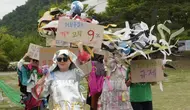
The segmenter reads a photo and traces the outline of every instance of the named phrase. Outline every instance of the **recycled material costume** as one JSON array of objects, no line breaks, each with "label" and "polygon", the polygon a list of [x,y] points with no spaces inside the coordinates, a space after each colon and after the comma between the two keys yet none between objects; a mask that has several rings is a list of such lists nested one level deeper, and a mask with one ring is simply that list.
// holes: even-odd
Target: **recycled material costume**
[{"label": "recycled material costume", "polygon": [[116,58],[115,60],[113,56],[112,57],[108,57],[104,63],[106,71],[107,71],[107,77],[106,77],[104,82],[103,87],[102,93],[98,102],[98,110],[133,110],[130,102],[129,101],[129,95],[127,87],[125,84],[126,70],[121,66],[123,65],[118,64]]},{"label": "recycled material costume", "polygon": [[[39,82],[35,87],[33,93],[34,96],[39,99],[48,96],[50,93],[49,105],[49,109],[52,110],[84,110],[85,106],[85,99],[80,91],[79,87],[79,83],[82,78],[87,74],[84,74],[86,73],[90,73],[91,69],[88,71],[83,72],[76,64],[77,56],[68,50],[58,50],[54,55],[53,61],[54,63],[49,69],[50,73],[47,74],[45,78],[44,76],[41,80],[45,79],[44,82],[45,80],[44,84],[40,84],[40,80]],[[62,72],[55,69],[58,67],[57,63],[57,59],[60,55],[64,55],[63,54],[68,56],[72,63],[71,64],[69,70]],[[88,66],[85,64],[81,66]]]},{"label": "recycled material costume", "polygon": [[[38,109],[43,107],[42,104],[43,104],[42,101],[39,101],[34,98],[31,93],[31,89],[34,87],[37,82],[38,79],[42,76],[41,71],[38,67],[33,67],[31,63],[27,65],[24,65],[24,61],[25,61],[23,57],[18,63],[18,71],[19,83],[21,94],[22,92],[21,97],[22,97],[21,102],[22,103],[25,105],[25,110],[29,110],[33,109],[34,110],[38,110]],[[33,58],[32,60],[34,60]]]}]

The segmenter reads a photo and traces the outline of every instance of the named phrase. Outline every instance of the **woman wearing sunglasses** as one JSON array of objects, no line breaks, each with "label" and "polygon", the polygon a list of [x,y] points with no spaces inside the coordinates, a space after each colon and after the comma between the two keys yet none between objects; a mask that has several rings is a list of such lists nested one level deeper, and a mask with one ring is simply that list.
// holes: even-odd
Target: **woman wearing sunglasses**
[{"label": "woman wearing sunglasses", "polygon": [[[42,78],[34,88],[32,93],[35,97],[39,99],[43,99],[43,97],[48,97],[46,96],[50,95],[49,102],[49,109],[52,110],[84,110],[85,108],[85,99],[80,91],[79,86],[80,80],[91,71],[91,61],[90,63],[86,62],[90,59],[90,55],[81,49],[80,50],[78,57],[70,51],[65,49],[57,51],[54,55],[53,60],[53,65],[49,68],[48,69],[48,74],[44,77],[44,81]],[[78,61],[85,63],[86,64],[81,65],[80,66]],[[87,69],[88,65],[90,67]]]},{"label": "woman wearing sunglasses", "polygon": [[32,89],[35,85],[39,77],[40,78],[42,76],[41,71],[38,67],[39,65],[39,61],[35,59],[30,58],[30,63],[28,65],[24,65],[25,60],[28,56],[28,53],[26,53],[23,58],[19,61],[17,65],[18,69],[17,71],[18,73],[19,84],[22,98],[21,99],[21,103],[25,105],[25,110],[35,110],[42,109],[42,101],[39,101],[34,98],[31,93],[31,87]]}]

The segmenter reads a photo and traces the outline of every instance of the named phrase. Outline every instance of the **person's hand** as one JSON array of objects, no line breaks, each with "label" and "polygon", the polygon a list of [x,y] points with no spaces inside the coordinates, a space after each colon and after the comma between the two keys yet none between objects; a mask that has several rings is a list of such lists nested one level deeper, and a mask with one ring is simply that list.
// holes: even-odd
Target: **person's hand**
[{"label": "person's hand", "polygon": [[40,86],[44,85],[46,76],[44,74],[38,81],[36,84]]},{"label": "person's hand", "polygon": [[158,83],[156,82],[151,82],[151,85],[156,85]]},{"label": "person's hand", "polygon": [[23,58],[24,59],[29,56],[28,52],[26,53],[25,54]]},{"label": "person's hand", "polygon": [[42,72],[45,76],[46,75],[49,73],[49,66],[47,65],[45,65],[41,67]]},{"label": "person's hand", "polygon": [[131,84],[131,80],[130,79],[125,82],[125,83],[128,88]]},{"label": "person's hand", "polygon": [[77,45],[79,49],[80,52],[84,51],[83,50],[83,43],[82,42],[78,42]]}]

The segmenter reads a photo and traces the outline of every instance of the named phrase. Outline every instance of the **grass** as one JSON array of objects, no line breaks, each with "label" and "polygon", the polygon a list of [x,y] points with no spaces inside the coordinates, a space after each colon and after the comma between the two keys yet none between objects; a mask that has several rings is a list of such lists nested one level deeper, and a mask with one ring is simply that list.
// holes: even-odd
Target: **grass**
[{"label": "grass", "polygon": [[[153,98],[153,102],[154,110],[190,110],[190,69],[189,67],[190,63],[181,61],[179,62],[175,62],[171,63],[178,69],[176,70],[166,69],[166,73],[168,73],[168,80],[164,81],[163,84],[164,89],[163,93],[159,88],[159,85],[152,86]],[[17,76],[15,75],[10,75],[6,76],[2,75],[4,76],[0,76],[0,80],[3,80],[12,87],[18,90],[19,89],[17,85]],[[16,109],[14,104],[10,103],[8,99],[7,98],[4,102],[0,102],[0,110],[10,110],[14,108],[12,108],[9,106],[11,105],[15,108],[13,109],[16,110],[23,109],[18,107]],[[84,87],[87,88],[86,86],[88,85],[84,84]],[[85,96],[86,96],[86,92],[84,91]]]},{"label": "grass", "polygon": [[190,110],[190,79],[190,70],[184,70],[180,69],[175,71],[169,70],[167,72],[169,75],[168,80],[167,82],[163,82],[164,90],[165,91],[161,92],[158,85],[152,87],[153,93],[153,102],[154,110]]},{"label": "grass", "polygon": [[[19,91],[18,82],[17,78],[17,74],[12,74],[8,75],[0,75],[0,80],[6,81],[5,82],[5,83],[12,87],[16,90]],[[0,110],[14,110],[12,109],[17,110],[22,110],[24,109],[20,107],[11,102],[3,93],[4,99],[1,103],[0,101]],[[1,73],[0,74],[5,74],[3,73],[5,72]],[[8,71],[7,73],[9,73]]]}]

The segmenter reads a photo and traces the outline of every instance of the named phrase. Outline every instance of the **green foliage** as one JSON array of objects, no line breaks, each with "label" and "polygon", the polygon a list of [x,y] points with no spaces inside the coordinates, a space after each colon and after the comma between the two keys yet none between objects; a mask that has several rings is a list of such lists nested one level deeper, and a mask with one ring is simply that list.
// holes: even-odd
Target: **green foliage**
[{"label": "green foliage", "polygon": [[[108,5],[105,12],[97,14],[93,9],[88,11],[88,15],[90,16],[96,17],[97,21],[104,22],[104,25],[111,23],[116,23],[120,27],[125,27],[125,21],[129,21],[130,24],[137,22],[143,21],[148,23],[149,27],[155,24],[162,23],[166,20],[169,19],[174,23],[166,25],[172,30],[176,30],[184,26],[187,31],[182,34],[175,39],[190,39],[190,31],[188,30],[190,27],[190,1],[188,0],[173,0],[108,0]],[[1,54],[0,60],[4,59],[8,62],[9,61],[15,61],[20,59],[24,54],[27,50],[30,43],[33,43],[41,45],[45,45],[45,39],[39,36],[37,32],[37,21],[45,12],[49,10],[53,7],[58,7],[64,10],[64,9],[69,10],[70,6],[69,4],[76,0],[27,0],[26,4],[18,7],[12,12],[3,17],[0,21],[0,46]],[[86,10],[87,5],[84,5],[84,9]],[[82,1],[84,0],[79,0]]]},{"label": "green foliage", "polygon": [[30,43],[38,44],[39,45],[43,45],[41,46],[45,45],[45,40],[42,38],[38,36],[36,37],[32,36],[28,36],[21,38],[17,38],[13,36],[6,34],[0,34],[0,50],[2,50],[3,51],[5,56],[7,56],[7,60],[12,61],[17,61],[23,56],[25,52],[27,52],[28,47]]},{"label": "green foliage", "polygon": [[37,20],[39,19],[38,15],[40,10],[47,10],[49,6],[49,0],[28,0],[26,3],[26,4],[16,8],[17,9],[3,17],[2,21],[0,21],[0,26],[6,26],[8,30],[7,33],[13,35],[17,37],[22,37],[29,34],[36,34],[37,32]]},{"label": "green foliage", "polygon": [[[118,24],[119,27],[124,27],[124,21],[128,21],[131,23],[142,21],[146,22],[150,26],[154,24],[163,23],[165,20],[170,19],[175,25],[170,26],[173,28],[176,28],[184,26],[186,28],[190,28],[190,1],[186,0],[173,0],[137,0],[139,1],[133,0],[108,0],[108,7],[106,8],[106,12],[98,14],[95,14],[93,9],[88,12],[89,16],[90,16],[94,15],[100,22],[105,21],[109,21],[109,23],[114,23]],[[53,7],[58,7],[64,9],[69,9],[70,7],[71,6],[67,5],[76,0],[28,0],[25,5],[19,7],[15,10],[4,17],[0,22],[0,27],[5,25],[7,29],[7,33],[13,35],[17,37],[22,37],[26,35],[31,34],[29,35],[37,34],[37,21],[43,14],[46,11]],[[111,18],[118,15],[120,15],[121,16],[117,17],[110,21],[110,17]],[[79,0],[82,1],[84,0]]]},{"label": "green foliage", "polygon": [[13,36],[6,34],[1,34],[0,37],[0,49],[4,51],[2,52],[4,52],[6,56],[10,56],[9,59],[9,60],[13,60],[14,56],[11,55],[13,54],[10,54],[10,53],[15,50],[13,49],[17,47],[17,45],[14,45],[17,43],[17,39],[16,41],[15,39]]},{"label": "green foliage", "polygon": [[0,71],[4,70],[2,71],[6,70],[9,64],[9,62],[6,57],[2,51],[0,51]]},{"label": "green foliage", "polygon": [[106,12],[110,17],[113,16],[114,16],[120,13],[123,13],[121,17],[117,19],[117,24],[119,24],[125,20],[130,21],[131,23],[143,21],[151,25],[159,23],[163,23],[164,21],[168,19],[172,21],[172,22],[185,27],[188,28],[190,27],[189,21],[190,15],[189,17],[190,11],[190,1],[185,0],[179,1],[181,2],[174,0],[149,0],[137,0],[139,1],[133,0],[108,0],[108,6],[106,10]]},{"label": "green foliage", "polygon": [[[27,51],[29,44],[32,43],[44,46],[45,44],[45,39],[39,36],[37,32],[37,20],[42,16],[45,11],[49,10],[52,4],[54,4],[54,0],[28,0],[25,5],[18,7],[12,12],[3,17],[3,18],[0,22],[0,63],[1,67],[0,68],[1,70],[5,70],[5,69],[9,63],[9,62],[16,61],[20,60],[20,59]],[[67,1],[63,2],[65,0],[57,0],[57,3],[60,4],[60,7],[65,7],[64,3]]]}]

